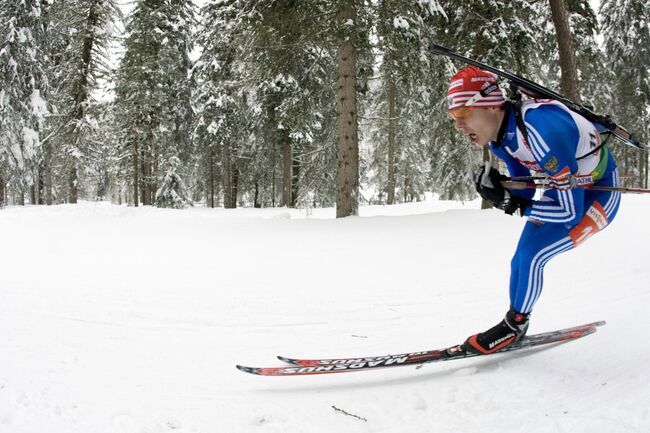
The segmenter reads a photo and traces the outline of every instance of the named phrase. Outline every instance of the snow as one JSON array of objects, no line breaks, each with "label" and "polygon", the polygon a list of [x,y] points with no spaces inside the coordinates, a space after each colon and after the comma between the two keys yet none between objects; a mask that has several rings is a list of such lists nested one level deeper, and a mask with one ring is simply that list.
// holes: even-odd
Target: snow
[{"label": "snow", "polygon": [[546,268],[545,289],[532,317],[531,333],[604,319],[609,323],[585,339],[542,349],[446,363],[330,376],[275,378],[251,376],[234,369],[237,363],[254,366],[280,365],[274,355],[322,357],[375,355],[420,350],[453,344],[498,322],[507,308],[508,263],[524,221],[495,210],[479,211],[479,203],[426,202],[403,205],[360,207],[360,216],[336,220],[334,209],[158,209],[83,202],[78,205],[12,207],[0,210],[0,261],[3,271],[0,293],[0,427],[2,433],[315,432],[501,432],[647,432],[650,425],[650,347],[645,337],[650,331],[650,321],[648,197],[627,195],[615,223],[577,249],[554,259]]},{"label": "snow", "polygon": [[23,149],[24,147],[23,153],[26,158],[30,160],[34,157],[35,149],[40,145],[38,132],[32,129],[27,127],[22,127]]},{"label": "snow", "polygon": [[47,104],[41,95],[39,89],[34,89],[30,96],[30,102],[32,109],[33,114],[40,120],[42,120],[44,116],[48,114]]},{"label": "snow", "polygon": [[398,29],[403,29],[408,30],[410,26],[408,22],[404,17],[399,16],[394,18],[393,23],[394,27]]}]

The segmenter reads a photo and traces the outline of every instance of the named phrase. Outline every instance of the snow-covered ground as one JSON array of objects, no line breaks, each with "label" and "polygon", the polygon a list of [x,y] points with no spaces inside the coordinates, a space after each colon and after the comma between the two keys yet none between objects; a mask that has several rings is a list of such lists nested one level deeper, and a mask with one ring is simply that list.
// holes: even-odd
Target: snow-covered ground
[{"label": "snow-covered ground", "polygon": [[[320,357],[357,356],[414,351],[454,344],[500,320],[507,307],[508,264],[524,220],[495,211],[479,211],[477,203],[434,202],[362,209],[360,217],[334,220],[334,210],[238,209],[191,209],[182,211],[121,207],[100,203],[0,210],[0,429],[1,433],[25,433],[402,432],[650,432],[650,264],[650,199],[626,195],[616,223],[581,247],[553,259],[546,268],[545,290],[532,318],[531,333],[604,319],[609,324],[585,339],[537,350],[448,363],[328,376],[273,378],[250,376],[235,369],[235,364],[274,366],[275,355]],[[345,415],[333,406],[365,419]]]}]

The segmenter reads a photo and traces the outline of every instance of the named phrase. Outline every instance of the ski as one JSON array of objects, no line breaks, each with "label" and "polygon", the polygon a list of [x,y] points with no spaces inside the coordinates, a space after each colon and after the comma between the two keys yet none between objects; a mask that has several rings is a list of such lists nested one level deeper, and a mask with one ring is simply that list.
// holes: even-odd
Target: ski
[{"label": "ski", "polygon": [[[316,359],[299,359],[283,357],[277,357],[282,361],[292,364],[292,366],[261,368],[238,365],[236,367],[241,371],[252,374],[266,376],[297,376],[373,370],[373,369],[416,365],[427,363],[474,357],[479,355],[466,353],[457,345],[448,348],[407,353],[395,355],[388,355],[368,357]],[[518,342],[494,353],[501,353],[548,344],[568,341],[583,337],[596,331],[597,327],[604,325],[605,321],[601,321],[575,327],[527,336]]]},{"label": "ski", "polygon": [[[362,362],[368,360],[373,361],[383,359],[387,357],[401,358],[407,356],[415,354],[413,353],[403,353],[405,354],[374,356],[370,357],[329,358],[331,359],[302,359],[290,358],[282,356],[276,357],[282,361],[293,365],[304,366],[315,366],[337,364],[352,364]],[[574,327],[532,335],[526,337],[511,347],[515,349],[526,344],[539,344],[539,341],[546,341],[551,338],[556,338],[576,331],[580,331],[586,328],[596,327],[604,325],[605,321],[600,321]],[[416,352],[415,353],[425,354],[437,351]],[[555,342],[555,340],[547,342],[550,343]]]},{"label": "ski", "polygon": [[595,122],[601,125],[618,139],[627,144],[642,150],[648,150],[647,145],[641,143],[633,137],[631,133],[624,128],[613,121],[610,116],[596,113],[590,107],[579,104],[564,96],[539,84],[514,73],[502,70],[459,54],[448,48],[434,44],[431,44],[428,48],[429,52],[435,55],[442,55],[465,63],[496,74],[507,80],[518,89],[530,96],[537,99],[552,99],[561,102],[573,111],[581,115],[590,121]]}]

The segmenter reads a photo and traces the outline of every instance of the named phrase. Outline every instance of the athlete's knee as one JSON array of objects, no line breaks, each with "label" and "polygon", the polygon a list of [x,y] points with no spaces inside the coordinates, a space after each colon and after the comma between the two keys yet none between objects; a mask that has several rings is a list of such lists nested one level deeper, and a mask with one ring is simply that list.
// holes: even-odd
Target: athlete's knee
[{"label": "athlete's knee", "polygon": [[599,201],[595,200],[586,211],[579,223],[570,230],[569,235],[575,247],[576,246],[580,245],[592,236],[606,227],[613,216],[612,212],[608,217],[608,211]]}]

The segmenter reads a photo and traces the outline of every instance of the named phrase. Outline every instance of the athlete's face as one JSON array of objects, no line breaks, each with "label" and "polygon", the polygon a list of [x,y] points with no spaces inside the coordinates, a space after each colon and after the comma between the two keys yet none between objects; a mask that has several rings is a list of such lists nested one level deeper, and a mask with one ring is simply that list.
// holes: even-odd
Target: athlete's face
[{"label": "athlete's face", "polygon": [[499,108],[478,108],[460,107],[450,111],[449,114],[454,123],[454,127],[466,137],[468,138],[471,143],[481,147],[487,146],[489,142],[496,139],[503,115],[503,110]]}]

